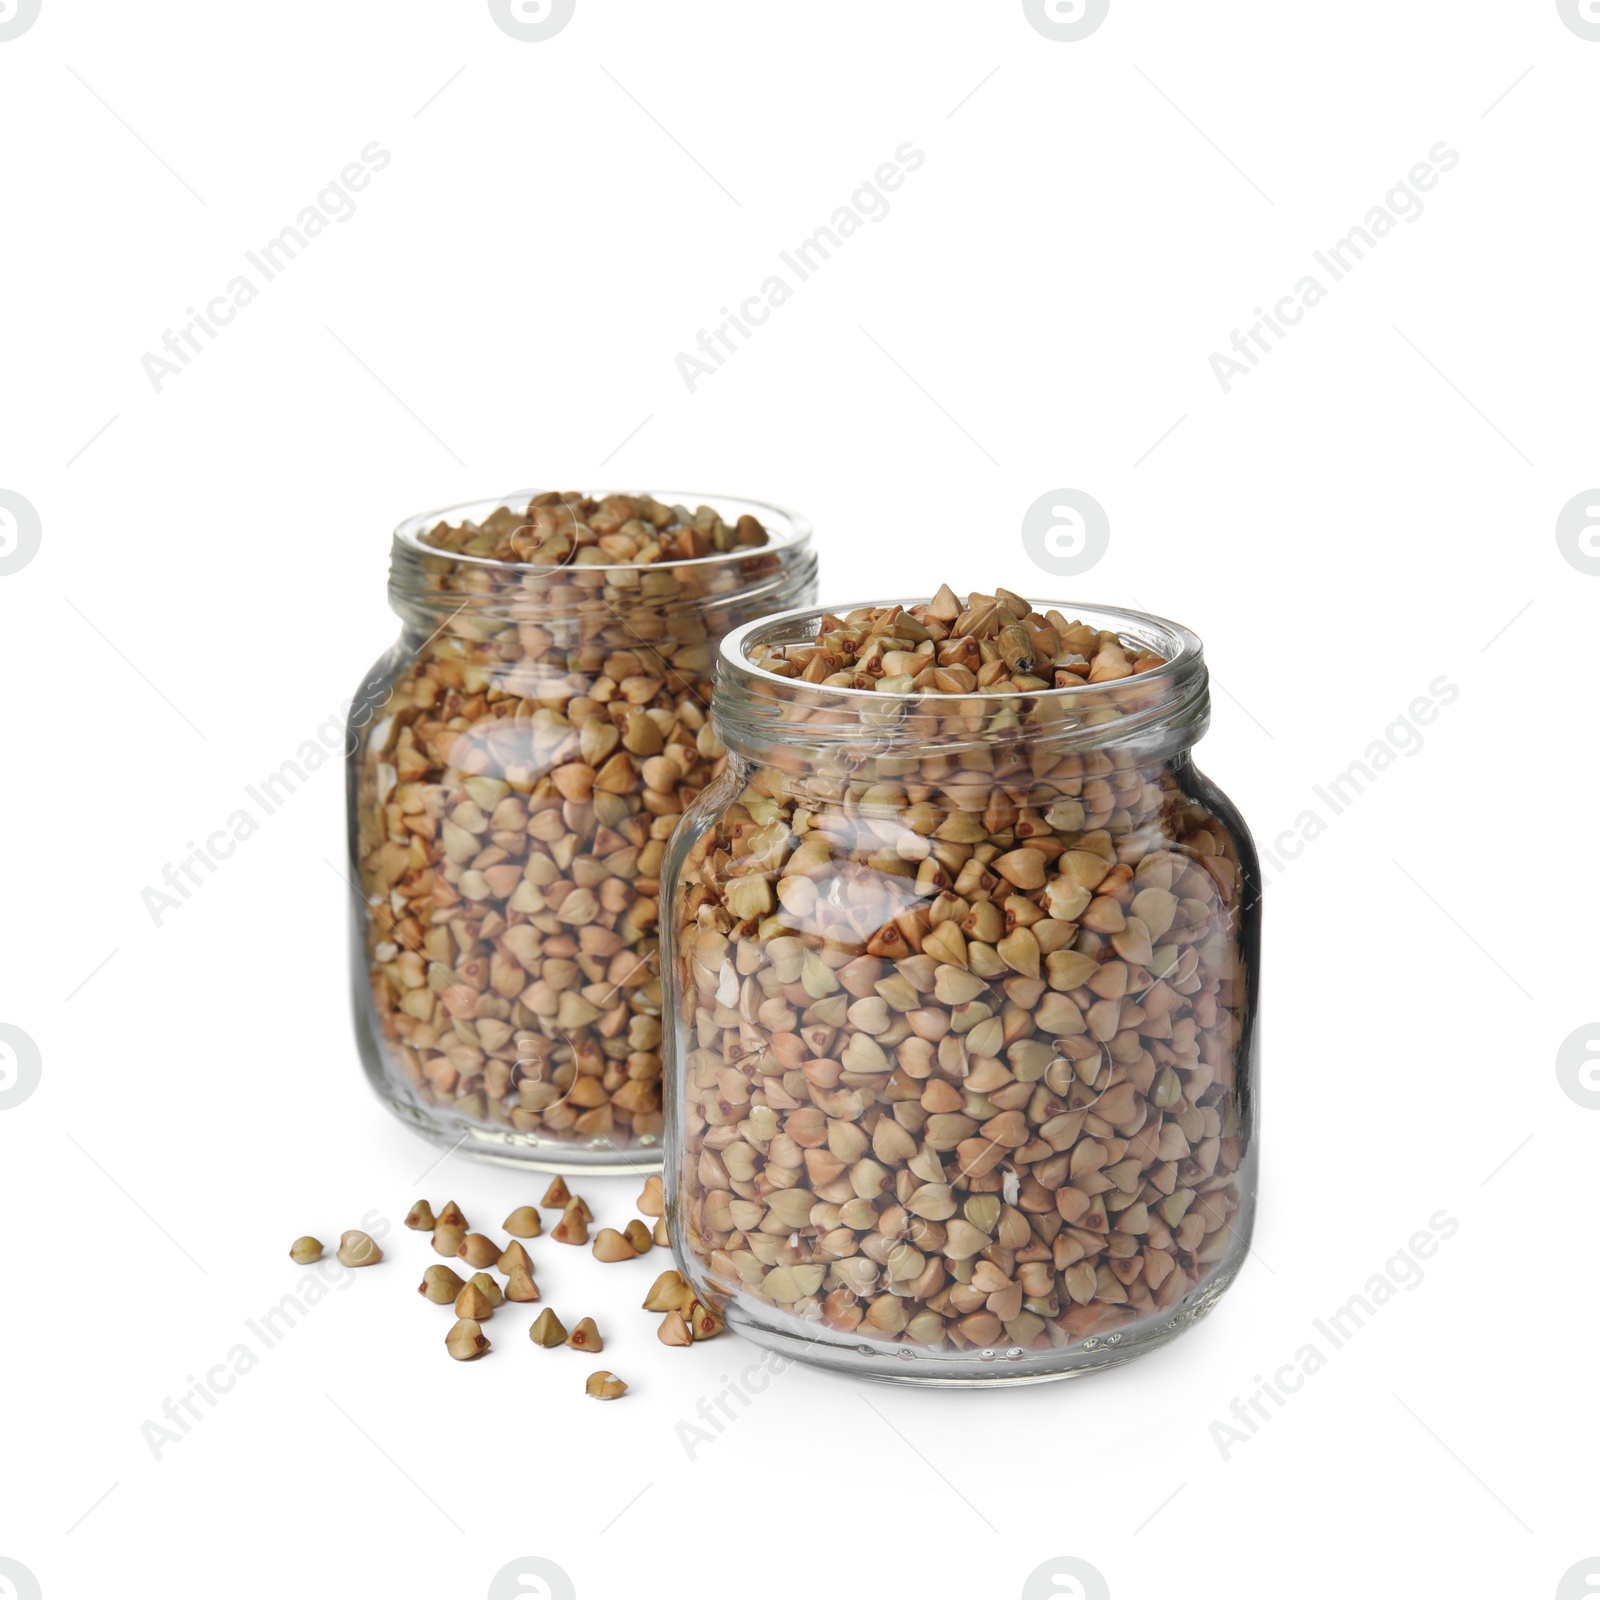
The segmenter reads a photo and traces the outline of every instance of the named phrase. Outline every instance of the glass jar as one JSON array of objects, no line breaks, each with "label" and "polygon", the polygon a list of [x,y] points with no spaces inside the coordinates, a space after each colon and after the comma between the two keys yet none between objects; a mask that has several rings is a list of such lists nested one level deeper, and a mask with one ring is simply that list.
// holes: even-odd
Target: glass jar
[{"label": "glass jar", "polygon": [[815,639],[829,612],[802,611],[752,624],[722,642],[712,725],[729,752],[723,776],[688,810],[669,850],[662,888],[670,928],[666,999],[670,1017],[666,1190],[674,1249],[692,1286],[744,1335],[799,1359],[868,1377],[957,1387],[1050,1380],[1120,1363],[1164,1343],[1209,1310],[1234,1277],[1247,1251],[1254,1208],[1259,877],[1254,847],[1239,815],[1189,758],[1210,717],[1201,641],[1179,625],[1129,610],[1059,607],[1163,664],[1118,680],[1021,694],[915,695],[818,686],[753,665],[752,649]]},{"label": "glass jar", "polygon": [[664,505],[711,506],[729,526],[753,514],[769,535],[762,546],[654,564],[538,565],[440,549],[432,532],[442,523],[500,526],[532,500],[531,492],[411,519],[394,533],[389,601],[404,622],[400,638],[372,669],[352,705],[348,785],[356,1033],[365,1069],[379,1095],[397,1115],[433,1140],[511,1164],[633,1172],[659,1167],[662,1140],[658,888],[664,846],[684,807],[721,769],[725,753],[707,721],[713,664],[720,637],[744,622],[813,599],[816,567],[808,522],[793,513],[741,499],[658,491]]}]

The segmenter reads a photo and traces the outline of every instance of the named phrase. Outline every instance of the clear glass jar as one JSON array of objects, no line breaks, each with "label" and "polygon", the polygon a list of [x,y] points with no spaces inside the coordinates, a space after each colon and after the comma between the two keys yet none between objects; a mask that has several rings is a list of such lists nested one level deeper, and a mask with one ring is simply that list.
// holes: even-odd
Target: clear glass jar
[{"label": "clear glass jar", "polygon": [[720,637],[745,622],[813,599],[816,567],[808,522],[792,512],[728,497],[652,490],[666,505],[711,506],[729,523],[755,515],[769,533],[764,546],[652,565],[534,565],[443,551],[424,538],[441,520],[457,524],[528,506],[532,492],[410,519],[394,533],[389,601],[404,623],[400,637],[370,672],[352,706],[348,782],[355,1019],[360,1052],[373,1087],[396,1114],[433,1140],[511,1164],[633,1172],[659,1167],[662,1141],[658,885],[664,846],[684,807],[721,769],[724,753],[708,722],[713,662]]},{"label": "clear glass jar", "polygon": [[946,1386],[1042,1381],[1118,1364],[1169,1340],[1214,1305],[1245,1257],[1254,1213],[1259,871],[1246,825],[1188,755],[1210,720],[1201,642],[1185,628],[1138,612],[1060,604],[1060,610],[1167,664],[1115,681],[1022,694],[910,695],[817,686],[752,665],[751,647],[816,639],[823,611],[800,611],[745,627],[722,643],[712,726],[729,751],[723,776],[688,810],[669,850],[662,890],[670,926],[666,1000],[670,1017],[666,1187],[674,1248],[686,1277],[745,1336],[806,1361],[869,1377]]}]

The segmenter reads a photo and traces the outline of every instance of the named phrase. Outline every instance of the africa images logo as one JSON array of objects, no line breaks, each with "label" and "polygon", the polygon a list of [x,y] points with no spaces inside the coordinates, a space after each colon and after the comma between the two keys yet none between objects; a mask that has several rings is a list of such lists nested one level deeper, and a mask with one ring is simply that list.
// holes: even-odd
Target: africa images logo
[{"label": "africa images logo", "polygon": [[1109,14],[1110,0],[1023,0],[1023,10],[1030,24],[1043,36],[1055,42],[1076,42],[1086,38],[1098,29]]},{"label": "africa images logo", "polygon": [[0,489],[0,576],[8,576],[20,571],[30,563],[38,553],[42,539],[41,521],[38,512],[26,498],[9,490]]},{"label": "africa images logo", "polygon": [[0,43],[16,39],[28,31],[40,17],[42,0],[0,0]]},{"label": "africa images logo", "polygon": [[490,13],[497,26],[512,38],[522,42],[543,42],[556,36],[570,23],[575,13],[576,0],[488,0]]},{"label": "africa images logo", "polygon": [[1093,568],[1106,553],[1110,540],[1109,520],[1103,507],[1093,497],[1075,489],[1063,488],[1047,491],[1032,503],[1024,514],[1021,527],[1022,544],[1029,557],[1041,571],[1056,577],[1079,576]]},{"label": "africa images logo", "polygon": [[1592,42],[1600,42],[1600,0],[1556,0],[1557,8],[1562,20],[1571,31],[1580,38]]},{"label": "africa images logo", "polygon": [[1557,1077],[1563,1092],[1576,1104],[1586,1109],[1600,1109],[1600,1023],[1590,1023],[1580,1027],[1567,1036],[1558,1049],[1556,1060]]},{"label": "africa images logo", "polygon": [[33,1573],[21,1563],[9,1558],[0,1557],[0,1595],[6,1600],[41,1600],[41,1588]]},{"label": "africa images logo", "polygon": [[1557,519],[1556,530],[1557,545],[1564,559],[1578,572],[1591,576],[1600,575],[1600,487],[1576,495],[1564,506]]},{"label": "africa images logo", "polygon": [[576,1591],[572,1579],[558,1564],[540,1557],[523,1557],[510,1562],[497,1572],[489,1585],[487,1600],[576,1600]]},{"label": "africa images logo", "polygon": [[24,1103],[37,1090],[42,1078],[42,1062],[39,1048],[33,1039],[21,1029],[9,1024],[0,1024],[0,1111],[10,1110]]},{"label": "africa images logo", "polygon": [[1022,1587],[1021,1600],[1110,1600],[1109,1586],[1101,1573],[1089,1563],[1080,1559],[1062,1556],[1042,1562],[1029,1576]]}]

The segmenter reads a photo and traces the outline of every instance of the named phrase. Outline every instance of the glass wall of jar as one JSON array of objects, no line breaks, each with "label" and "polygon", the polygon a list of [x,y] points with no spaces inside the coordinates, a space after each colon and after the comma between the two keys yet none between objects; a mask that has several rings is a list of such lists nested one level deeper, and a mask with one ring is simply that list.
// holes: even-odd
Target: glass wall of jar
[{"label": "glass wall of jar", "polygon": [[[768,619],[733,634],[721,647],[713,725],[729,752],[726,770],[687,813],[667,856],[669,1067],[666,1188],[675,1253],[694,1289],[746,1336],[800,1359],[870,1377],[962,1387],[1063,1377],[1122,1362],[1165,1342],[1211,1308],[1244,1261],[1254,1210],[1259,869],[1246,825],[1188,755],[1210,719],[1201,642],[1182,626],[1129,610],[1059,605],[1116,658],[1107,681],[1081,681],[1084,660],[1038,632],[1030,641],[1063,661],[1036,693],[885,693],[818,683],[841,659],[818,629],[905,600]],[[890,624],[874,669],[915,673],[909,653],[958,629]],[[993,660],[970,639],[952,648],[973,662]]]},{"label": "glass wall of jar", "polygon": [[659,1166],[662,1128],[657,884],[666,841],[684,808],[720,770],[725,754],[708,721],[714,653],[729,629],[813,598],[816,567],[808,523],[792,512],[729,497],[658,490],[647,496],[520,494],[410,519],[394,533],[389,595],[403,632],[370,673],[352,705],[348,787],[356,1034],[369,1080],[394,1113],[432,1139],[508,1163],[628,1171]]}]

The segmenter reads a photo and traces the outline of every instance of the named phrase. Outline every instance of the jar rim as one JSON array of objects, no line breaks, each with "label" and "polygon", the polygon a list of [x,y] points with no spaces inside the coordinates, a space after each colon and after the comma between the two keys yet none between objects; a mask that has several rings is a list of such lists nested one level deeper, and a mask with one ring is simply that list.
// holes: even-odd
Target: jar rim
[{"label": "jar rim", "polygon": [[1031,744],[1081,752],[1114,744],[1145,757],[1188,749],[1202,736],[1209,722],[1208,674],[1199,637],[1181,623],[1129,608],[1028,598],[1039,611],[1056,609],[1164,657],[1163,665],[1121,679],[1048,688],[947,694],[836,687],[779,675],[749,660],[755,642],[799,642],[816,637],[822,617],[864,609],[925,604],[923,598],[901,598],[799,608],[761,618],[730,633],[720,642],[711,724],[728,749],[757,758],[775,743],[790,744],[808,760],[872,764],[877,759],[898,760],[934,744],[946,754],[1001,745]]},{"label": "jar rim", "polygon": [[592,498],[602,499],[611,494],[645,495],[667,504],[708,504],[727,518],[727,513],[756,515],[768,533],[768,543],[686,559],[649,563],[593,563],[578,567],[570,563],[510,562],[495,557],[462,554],[427,542],[422,536],[441,520],[479,522],[497,509],[524,509],[536,495],[550,491],[532,488],[419,513],[402,520],[393,531],[394,546],[417,557],[447,560],[466,568],[475,567],[504,573],[546,575],[567,571],[592,573],[703,570],[736,559],[747,559],[767,551],[802,549],[810,543],[813,530],[810,520],[798,511],[766,501],[728,493],[680,489],[585,490]]},{"label": "jar rim", "polygon": [[[781,638],[783,632],[829,615],[843,617],[856,610],[927,605],[932,597],[903,597],[799,608],[756,619],[725,635],[719,648],[720,661],[733,671],[774,687],[803,688],[864,703],[900,703],[981,696],[998,704],[1023,700],[1067,705],[1076,697],[1104,693],[1111,685],[1088,682],[1035,690],[973,690],[962,696],[929,695],[921,691],[887,691],[809,684],[771,671],[750,660],[749,649],[767,633]],[[1106,605],[1024,597],[1038,614],[1054,608],[1073,620],[1099,626],[1101,619],[1114,619],[1116,623],[1152,625],[1157,632],[1141,638],[1135,628],[1112,626],[1120,639],[1138,638],[1140,643],[1176,645],[1161,665],[1113,682],[1117,691],[1140,687],[1165,674],[1179,684],[1203,665],[1203,644],[1199,636],[1184,625],[1153,613]],[[795,631],[782,642],[799,643],[808,635]]]}]

